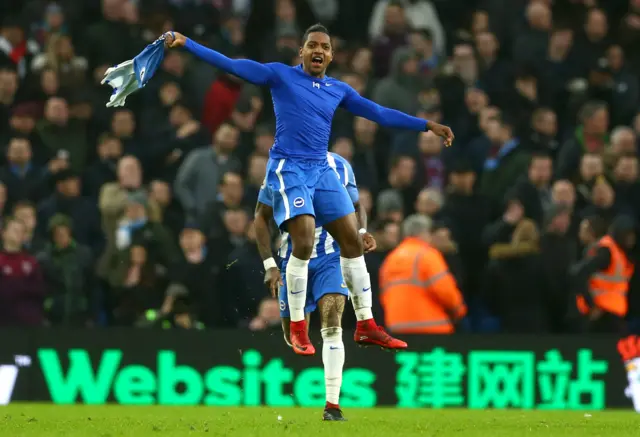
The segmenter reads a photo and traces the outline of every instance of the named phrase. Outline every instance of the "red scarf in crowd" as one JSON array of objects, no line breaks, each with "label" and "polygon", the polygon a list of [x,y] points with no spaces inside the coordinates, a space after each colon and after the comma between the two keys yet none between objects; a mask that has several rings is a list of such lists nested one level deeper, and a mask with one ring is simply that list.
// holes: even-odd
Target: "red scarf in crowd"
[{"label": "red scarf in crowd", "polygon": [[25,39],[21,43],[16,46],[12,48],[11,52],[9,54],[9,58],[16,64],[17,64],[23,59],[27,52],[27,44]]}]

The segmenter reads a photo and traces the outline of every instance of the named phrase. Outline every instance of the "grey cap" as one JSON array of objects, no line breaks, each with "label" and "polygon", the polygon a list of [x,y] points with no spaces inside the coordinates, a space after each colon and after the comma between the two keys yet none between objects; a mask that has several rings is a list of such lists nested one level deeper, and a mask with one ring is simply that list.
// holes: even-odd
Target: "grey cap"
[{"label": "grey cap", "polygon": [[383,214],[396,211],[403,211],[404,207],[403,200],[401,194],[397,191],[393,189],[388,189],[383,191],[378,195],[376,204],[378,213],[382,213]]}]

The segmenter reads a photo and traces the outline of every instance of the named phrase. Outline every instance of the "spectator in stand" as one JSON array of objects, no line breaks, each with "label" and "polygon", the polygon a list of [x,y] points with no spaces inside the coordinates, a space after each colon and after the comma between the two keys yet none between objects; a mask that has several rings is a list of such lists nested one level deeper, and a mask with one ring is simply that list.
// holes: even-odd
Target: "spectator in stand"
[{"label": "spectator in stand", "polygon": [[515,196],[521,201],[525,210],[525,216],[535,222],[537,226],[542,227],[544,218],[544,213],[550,205],[551,199],[551,194],[550,190],[553,167],[553,162],[549,155],[542,153],[532,155],[529,165],[527,176],[514,187]]},{"label": "spectator in stand", "polygon": [[443,189],[446,183],[445,165],[441,157],[442,148],[443,148],[441,139],[429,132],[420,134],[418,141],[418,148],[420,152],[419,163],[419,174],[423,175],[423,185],[432,188],[439,190]]},{"label": "spectator in stand", "polygon": [[135,115],[131,109],[119,108],[113,113],[110,124],[110,134],[121,142],[123,149],[123,153],[127,155],[133,155],[142,161],[146,157],[145,150],[143,150],[136,138],[136,120]]},{"label": "spectator in stand", "polygon": [[[391,27],[400,22],[399,13],[403,13],[405,19],[413,29],[428,29],[430,33],[434,35],[434,44],[436,53],[444,53],[446,47],[445,32],[438,16],[438,11],[434,6],[432,2],[427,0],[419,0],[417,1],[405,0],[396,1],[392,0],[378,0],[373,10],[369,23],[369,37],[373,40],[382,36],[389,34]],[[396,4],[398,5],[390,17],[389,8]]]},{"label": "spectator in stand", "polygon": [[569,233],[572,220],[572,211],[568,206],[555,204],[546,211],[544,232],[541,238],[540,247],[543,262],[544,274],[548,280],[549,289],[547,293],[549,309],[551,332],[556,333],[567,332],[566,319],[568,312],[568,305],[571,299],[569,278],[567,274],[571,265],[578,259],[578,246],[574,235]]},{"label": "spectator in stand", "polygon": [[488,300],[493,311],[499,318],[504,332],[513,334],[524,333],[548,333],[551,329],[551,316],[548,304],[548,295],[550,288],[550,281],[546,274],[539,246],[539,233],[536,225],[532,220],[524,219],[516,226],[510,243],[497,243],[491,246],[489,252],[490,262],[489,279],[485,285]]},{"label": "spectator in stand", "polygon": [[169,267],[168,277],[170,282],[166,291],[164,309],[170,302],[179,298],[188,299],[191,313],[208,325],[217,326],[221,324],[221,310],[218,298],[219,294],[214,291],[217,289],[219,272],[218,267],[212,262],[215,254],[210,251],[203,233],[193,224],[188,223],[180,233],[179,242],[181,252],[175,263]]},{"label": "spectator in stand", "polygon": [[615,197],[623,208],[633,212],[633,217],[640,217],[640,188],[638,162],[638,157],[634,154],[620,156],[614,168],[613,174]]},{"label": "spectator in stand", "polygon": [[[99,207],[102,218],[102,230],[105,237],[106,247],[99,264],[98,271],[101,277],[106,279],[115,261],[116,251],[116,234],[118,223],[124,214],[127,204],[129,195],[142,189],[142,171],[139,160],[132,156],[124,156],[118,163],[117,173],[118,181],[103,185],[99,198]],[[160,210],[155,201],[148,201],[148,216],[151,221],[160,221]]]},{"label": "spectator in stand", "polygon": [[622,49],[619,45],[611,45],[607,50],[606,57],[613,76],[614,84],[614,94],[612,108],[612,125],[627,125],[631,123],[637,110],[637,105],[640,100],[640,83],[638,77],[628,66],[625,61],[625,55]]},{"label": "spectator in stand", "polygon": [[253,267],[261,260],[255,242],[255,231],[251,223],[246,233],[246,242],[236,248],[231,252],[227,261],[229,267],[223,271],[221,287],[222,291],[232,288],[238,291],[232,294],[222,293],[224,312],[226,324],[233,326],[240,326],[249,324],[253,316],[261,313],[262,302],[265,296],[263,282],[264,278],[261,272]]},{"label": "spectator in stand", "polygon": [[86,166],[88,155],[86,126],[80,121],[75,119],[70,119],[68,104],[63,98],[57,97],[51,97],[47,102],[45,107],[44,118],[37,125],[37,130],[41,140],[51,156],[68,156],[70,168],[78,172],[82,172]]},{"label": "spectator in stand", "polygon": [[515,40],[513,47],[513,52],[512,56],[517,65],[535,65],[542,61],[545,57],[545,49],[547,45],[548,33],[551,30],[553,21],[552,12],[549,5],[545,2],[537,1],[533,1],[528,4],[526,11],[526,17],[527,25]]},{"label": "spectator in stand", "polygon": [[18,103],[12,110],[9,120],[9,129],[7,129],[6,134],[0,134],[0,144],[7,143],[14,137],[28,138],[36,154],[34,159],[37,163],[43,165],[49,156],[44,152],[38,136],[35,130],[36,122],[41,116],[41,111],[36,103]]},{"label": "spectator in stand", "polygon": [[624,205],[616,202],[615,192],[610,183],[605,178],[601,177],[596,180],[591,193],[590,205],[585,208],[581,211],[581,215],[583,218],[591,216],[598,216],[603,218],[609,222],[611,222],[617,215],[630,212],[628,208]]},{"label": "spectator in stand", "polygon": [[562,145],[556,164],[556,175],[561,178],[575,180],[581,158],[584,153],[591,153],[602,154],[604,151],[609,139],[608,132],[608,122],[609,112],[605,103],[594,101],[586,104],[582,107],[578,115],[581,124],[576,129],[572,137]]},{"label": "spectator in stand", "polygon": [[395,50],[391,61],[390,74],[385,78],[379,81],[374,90],[373,95],[373,99],[381,105],[412,114],[416,112],[418,108],[418,92],[421,86],[421,80],[419,75],[417,54],[412,49],[402,47]]},{"label": "spectator in stand", "polygon": [[[373,41],[373,62],[376,67],[375,71],[376,77],[381,78],[387,76],[390,70],[391,62],[395,51],[399,48],[407,44],[409,27],[407,21],[406,11],[403,2],[399,1],[390,1],[383,5],[384,10],[383,14],[384,18],[381,32],[375,32],[370,35]],[[399,63],[395,62],[392,64],[396,65]]]},{"label": "spectator in stand", "polygon": [[579,179],[576,186],[577,196],[577,209],[582,209],[589,205],[593,186],[598,178],[605,175],[604,163],[601,155],[593,153],[587,153],[582,156],[579,172]]},{"label": "spectator in stand", "polygon": [[414,159],[409,156],[404,155],[393,158],[387,180],[387,188],[395,190],[402,195],[403,211],[406,216],[413,212],[415,200],[419,191],[415,183],[416,163]]},{"label": "spectator in stand", "polygon": [[99,137],[97,147],[97,155],[98,159],[88,167],[84,174],[83,187],[84,194],[89,196],[94,199],[98,198],[103,185],[116,181],[117,177],[117,170],[118,162],[123,155],[123,151],[122,142],[118,138],[106,132]]},{"label": "spectator in stand", "polygon": [[558,133],[558,125],[556,113],[550,108],[545,107],[541,107],[533,111],[531,118],[531,122],[529,131],[523,142],[523,147],[532,153],[539,152],[550,154],[551,158],[554,158],[558,150],[559,144],[556,138]]},{"label": "spectator in stand", "polygon": [[0,66],[5,66],[16,71],[21,79],[25,78],[29,72],[29,69],[32,58],[39,52],[39,46],[33,41],[27,40],[24,29],[26,24],[17,16],[3,16],[0,25],[0,47],[2,47],[0,51]]},{"label": "spectator in stand", "polygon": [[11,111],[10,110],[15,101],[16,93],[19,85],[17,72],[0,63],[0,132],[6,132],[8,128],[8,123]]},{"label": "spectator in stand", "polygon": [[443,207],[441,213],[443,219],[450,227],[453,240],[457,242],[460,259],[464,268],[463,277],[461,282],[464,286],[463,290],[466,296],[475,295],[480,290],[486,249],[482,241],[482,233],[488,222],[488,215],[486,209],[486,204],[482,196],[474,191],[476,176],[469,162],[460,161],[451,170]]},{"label": "spectator in stand", "polygon": [[417,214],[428,216],[433,221],[439,220],[441,217],[441,211],[444,201],[441,191],[433,188],[427,188],[420,191],[416,200],[414,208]]},{"label": "spectator in stand", "polygon": [[485,89],[491,101],[500,104],[502,96],[506,94],[508,90],[508,85],[513,81],[513,68],[508,61],[499,57],[499,50],[500,46],[497,37],[492,33],[488,31],[483,31],[476,35],[475,45],[479,56],[480,66],[479,80],[485,85]]},{"label": "spectator in stand", "polygon": [[498,215],[507,192],[526,170],[530,157],[521,147],[519,141],[515,136],[515,125],[503,117],[499,119],[493,119],[488,122],[487,135],[492,145],[484,165],[484,170],[480,182],[480,192],[487,198],[492,217]]},{"label": "spectator in stand", "polygon": [[61,86],[66,87],[81,85],[85,82],[88,63],[86,59],[80,56],[76,56],[74,47],[70,36],[63,34],[54,34],[49,37],[46,45],[45,52],[38,55],[33,59],[31,66],[32,71],[37,73],[45,68],[50,68],[58,74]]},{"label": "spectator in stand", "polygon": [[202,229],[208,239],[214,239],[219,237],[225,232],[224,225],[224,218],[226,211],[236,209],[242,206],[245,191],[242,176],[238,173],[227,171],[223,176],[218,191],[218,199],[209,205],[202,219]]},{"label": "spectator in stand", "polygon": [[151,308],[159,308],[162,303],[162,295],[160,291],[166,284],[167,269],[177,261],[178,255],[174,242],[167,230],[161,223],[150,221],[147,213],[148,205],[147,195],[142,190],[128,194],[124,217],[119,221],[116,239],[116,252],[111,267],[107,272],[110,284],[125,293],[124,307],[120,309],[120,318],[122,323],[129,324],[138,319],[142,311]]},{"label": "spectator in stand", "polygon": [[609,29],[607,16],[604,10],[596,8],[590,8],[587,13],[583,29],[584,33],[577,40],[576,46],[578,57],[582,63],[582,72],[585,73],[591,65],[592,65],[605,55],[606,50],[610,44],[610,40],[607,37]]},{"label": "spectator in stand", "polygon": [[354,143],[354,155],[352,165],[356,179],[360,184],[368,187],[376,193],[383,169],[386,171],[386,161],[387,157],[382,153],[386,152],[376,145],[376,137],[378,129],[377,124],[369,120],[359,117],[355,117],[353,121]]},{"label": "spectator in stand", "polygon": [[149,201],[158,205],[160,210],[160,215],[162,218],[162,224],[171,232],[173,236],[179,236],[180,232],[183,228],[184,224],[184,214],[180,205],[173,195],[170,184],[162,180],[153,180],[149,185]]},{"label": "spectator in stand", "polygon": [[[31,145],[28,139],[19,137],[14,137],[9,141],[7,152],[7,165],[0,169],[0,179],[8,189],[9,196],[8,203],[12,205],[21,200],[29,200],[37,202],[46,194],[50,180],[50,172],[34,164],[32,160],[32,152]],[[56,162],[51,163],[51,169],[55,171],[64,164]]]},{"label": "spectator in stand", "polygon": [[38,259],[43,271],[48,290],[48,296],[45,303],[47,321],[52,325],[57,326],[84,327],[91,326],[95,318],[95,306],[96,290],[95,277],[93,271],[93,256],[89,248],[77,242],[73,237],[73,227],[72,222],[66,215],[56,214],[47,223],[50,240],[43,252],[38,255]]},{"label": "spectator in stand", "polygon": [[405,214],[405,208],[401,194],[396,190],[392,189],[388,189],[381,192],[376,199],[377,210],[376,208],[376,218],[381,221],[391,221],[396,223],[400,223],[404,220]]},{"label": "spectator in stand", "polygon": [[35,257],[23,250],[23,243],[25,239],[26,227],[18,218],[7,218],[2,231],[2,249],[0,253],[0,326],[7,327],[31,327],[42,326],[45,318],[44,311],[44,301],[46,297],[46,287],[42,275],[41,269]]},{"label": "spectator in stand", "polygon": [[20,201],[13,206],[13,216],[20,221],[21,221],[25,228],[23,233],[24,237],[23,246],[24,250],[35,256],[45,248],[47,240],[37,233],[37,221],[36,208],[33,203],[26,201]]},{"label": "spectator in stand", "polygon": [[103,249],[103,239],[100,227],[100,213],[94,200],[81,195],[81,182],[79,176],[71,170],[62,170],[54,176],[56,189],[54,193],[39,204],[38,211],[39,235],[45,235],[53,217],[60,214],[69,218],[73,224],[73,239],[79,243],[92,249],[95,255]]},{"label": "spectator in stand", "polygon": [[217,199],[217,191],[214,187],[218,186],[224,173],[229,170],[239,170],[241,164],[233,154],[238,144],[239,136],[238,128],[226,123],[219,127],[214,136],[212,145],[194,150],[187,157],[178,172],[174,188],[176,195],[185,211],[189,220],[199,221],[203,219],[208,205]]}]

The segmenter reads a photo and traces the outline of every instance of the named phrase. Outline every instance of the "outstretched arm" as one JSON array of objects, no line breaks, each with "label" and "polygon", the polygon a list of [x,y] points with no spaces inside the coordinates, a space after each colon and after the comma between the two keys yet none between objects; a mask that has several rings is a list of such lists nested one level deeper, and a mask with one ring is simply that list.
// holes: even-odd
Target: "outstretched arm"
[{"label": "outstretched arm", "polygon": [[445,139],[445,145],[450,146],[454,138],[452,131],[446,126],[409,115],[399,111],[381,106],[374,102],[359,95],[353,88],[349,87],[348,91],[340,105],[355,115],[366,118],[379,124],[384,127],[404,129],[419,131],[425,131],[430,130],[435,134]]},{"label": "outstretched arm", "polygon": [[169,48],[183,47],[189,52],[208,63],[220,69],[257,85],[268,85],[273,82],[275,75],[273,70],[265,65],[251,60],[243,59],[232,59],[218,52],[203,46],[177,32],[169,32],[165,34],[166,44]]}]

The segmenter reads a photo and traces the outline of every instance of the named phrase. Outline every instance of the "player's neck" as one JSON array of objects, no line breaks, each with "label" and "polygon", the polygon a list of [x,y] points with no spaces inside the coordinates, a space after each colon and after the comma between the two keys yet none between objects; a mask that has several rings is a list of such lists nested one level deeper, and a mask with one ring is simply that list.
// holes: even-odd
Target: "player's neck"
[{"label": "player's neck", "polygon": [[316,74],[312,73],[306,69],[307,68],[303,66],[302,68],[305,73],[314,78],[319,79],[324,79],[325,75],[325,71],[321,72],[323,73]]}]

